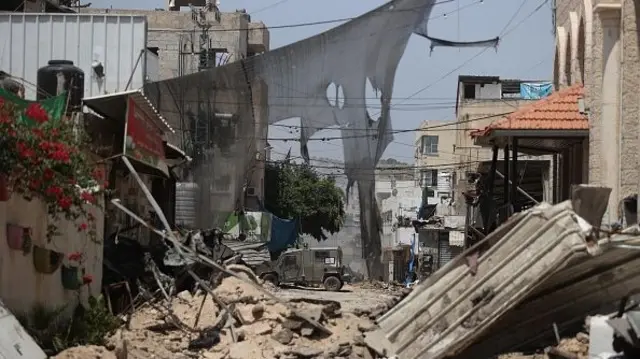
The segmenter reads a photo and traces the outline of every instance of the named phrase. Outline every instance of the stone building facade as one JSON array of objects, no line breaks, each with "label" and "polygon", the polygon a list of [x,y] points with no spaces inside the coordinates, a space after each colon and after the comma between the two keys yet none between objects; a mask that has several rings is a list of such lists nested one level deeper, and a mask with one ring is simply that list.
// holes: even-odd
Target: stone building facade
[{"label": "stone building facade", "polygon": [[[158,47],[159,65],[159,75],[161,80],[192,73],[198,71],[198,51],[200,30],[194,21],[192,12],[155,10],[104,9],[86,8],[81,12],[97,13],[146,15],[148,22],[148,47]],[[269,31],[262,22],[251,22],[250,16],[244,12],[239,11],[228,13],[219,13],[219,19],[211,19],[211,27],[208,32],[211,43],[210,47],[227,53],[222,57],[224,62],[231,62],[270,50],[269,49]],[[215,16],[212,11],[211,16]]]},{"label": "stone building facade", "polygon": [[[261,83],[251,83],[251,100],[237,87],[222,87],[213,91],[207,75],[203,74],[197,81],[171,95],[180,105],[181,110],[165,111],[159,105],[159,109],[177,133],[170,140],[192,155],[192,149],[202,145],[206,147],[195,161],[189,173],[183,176],[182,181],[198,183],[199,187],[211,189],[203,191],[198,201],[202,223],[226,219],[225,214],[239,207],[256,210],[260,208],[264,197],[264,175],[267,146],[268,121],[267,102],[268,89]],[[220,12],[215,8],[194,7],[194,11],[108,9],[85,8],[80,11],[96,14],[133,14],[146,16],[148,22],[147,43],[158,54],[158,78],[162,80],[189,75],[200,71],[202,34],[207,34],[206,47],[214,52],[216,58],[214,66],[220,66],[253,56],[269,50],[269,32],[262,22],[252,22],[249,14],[242,10],[228,13]]]},{"label": "stone building facade", "polygon": [[630,195],[637,193],[640,180],[638,142],[640,103],[640,58],[638,18],[640,11],[637,0],[557,0],[554,15],[556,30],[556,53],[554,63],[554,81],[557,88],[562,88],[578,83],[583,83],[585,88],[584,106],[589,118],[590,129],[589,148],[589,183],[609,187],[613,189],[604,223],[620,222],[623,217],[621,200]]}]

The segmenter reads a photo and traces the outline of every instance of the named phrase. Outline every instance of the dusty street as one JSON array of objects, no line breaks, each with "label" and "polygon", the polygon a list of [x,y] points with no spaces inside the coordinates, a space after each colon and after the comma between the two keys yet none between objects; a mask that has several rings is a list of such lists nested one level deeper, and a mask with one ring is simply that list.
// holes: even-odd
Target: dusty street
[{"label": "dusty street", "polygon": [[315,300],[330,300],[340,302],[343,312],[357,313],[363,310],[373,310],[379,307],[387,305],[394,300],[399,289],[394,288],[388,289],[377,288],[363,284],[358,284],[354,285],[345,285],[340,292],[331,292],[318,288],[282,287],[275,289],[274,292],[280,297],[284,299],[290,300],[298,298],[303,298]]},{"label": "dusty street", "polygon": [[[232,317],[225,316],[226,310],[201,292],[192,295],[188,292],[181,292],[169,302],[165,301],[139,308],[131,319],[129,328],[123,327],[109,339],[109,349],[91,346],[71,348],[55,357],[59,359],[100,358],[105,359],[176,359],[196,358],[200,359],[315,358],[373,359],[365,345],[363,334],[376,328],[374,319],[385,312],[401,299],[403,288],[386,284],[368,283],[346,286],[341,292],[331,292],[311,288],[271,287],[267,284],[266,289],[276,296],[277,301],[251,285],[232,277],[224,279],[213,291],[216,297],[233,312]],[[301,314],[316,321],[320,328],[301,318]]]}]

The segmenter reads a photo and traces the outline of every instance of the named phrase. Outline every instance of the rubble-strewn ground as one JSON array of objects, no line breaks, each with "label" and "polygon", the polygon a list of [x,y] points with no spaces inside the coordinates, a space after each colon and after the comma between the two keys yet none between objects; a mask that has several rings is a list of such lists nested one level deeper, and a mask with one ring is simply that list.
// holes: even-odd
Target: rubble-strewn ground
[{"label": "rubble-strewn ground", "polygon": [[279,297],[287,300],[299,298],[332,300],[341,302],[343,312],[352,312],[357,311],[362,308],[367,308],[371,309],[376,307],[385,306],[391,301],[398,295],[398,288],[393,286],[373,285],[369,285],[369,283],[363,283],[354,285],[347,285],[339,292],[329,292],[319,288],[278,288],[276,291]]},{"label": "rubble-strewn ground", "polygon": [[[278,298],[286,300],[299,311],[320,321],[333,334],[327,335],[292,314],[290,309],[236,278],[231,277],[225,279],[213,292],[228,305],[234,305],[239,318],[243,323],[234,328],[234,334],[238,338],[235,344],[229,327],[219,331],[219,342],[204,349],[188,349],[199,334],[184,331],[165,324],[162,307],[145,306],[137,310],[130,321],[130,330],[122,328],[110,340],[110,351],[104,348],[88,346],[69,349],[54,358],[60,359],[85,358],[122,359],[165,359],[196,358],[211,359],[310,358],[372,358],[365,346],[362,333],[374,329],[373,319],[383,313],[400,300],[402,289],[385,285],[366,285],[346,286],[342,292],[328,292],[318,289],[270,288]],[[193,327],[205,293],[199,293],[193,296],[186,291],[172,299],[171,306],[164,304],[165,309],[170,307],[182,323]],[[197,328],[202,329],[213,326],[222,309],[207,296]],[[218,337],[216,332],[204,337],[204,341],[216,341]]]},{"label": "rubble-strewn ground", "polygon": [[[568,358],[573,357],[577,359],[585,359],[589,358],[588,352],[589,348],[589,339],[588,334],[583,333],[579,333],[576,337],[563,339],[560,342],[554,349],[565,355],[560,356]],[[551,356],[544,354],[524,355],[516,353],[500,355],[499,359],[549,359]],[[558,357],[557,355],[552,357]]]}]

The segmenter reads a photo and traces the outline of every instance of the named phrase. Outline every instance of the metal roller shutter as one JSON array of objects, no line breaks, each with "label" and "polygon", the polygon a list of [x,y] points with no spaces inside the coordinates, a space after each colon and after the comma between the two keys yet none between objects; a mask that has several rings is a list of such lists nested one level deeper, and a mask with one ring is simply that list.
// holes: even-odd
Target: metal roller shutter
[{"label": "metal roller shutter", "polygon": [[438,252],[438,268],[441,268],[449,262],[452,258],[451,247],[450,249],[449,243],[448,232],[444,231],[439,233]]}]

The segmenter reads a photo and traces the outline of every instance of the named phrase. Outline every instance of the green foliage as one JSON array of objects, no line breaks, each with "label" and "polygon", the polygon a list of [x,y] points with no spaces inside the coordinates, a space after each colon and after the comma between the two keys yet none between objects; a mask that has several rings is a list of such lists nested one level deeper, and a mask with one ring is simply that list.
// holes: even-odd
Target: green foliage
[{"label": "green foliage", "polygon": [[305,165],[290,164],[286,162],[266,164],[265,173],[265,206],[268,211],[283,219],[300,219],[300,229],[302,233],[310,235],[319,241],[327,238],[324,232],[335,233],[340,230],[344,223],[344,202],[345,196],[342,190],[336,186],[334,178],[328,177],[322,177],[310,167]]},{"label": "green foliage", "polygon": [[65,306],[50,310],[42,305],[36,305],[29,314],[15,316],[19,321],[47,354],[54,355],[70,347],[82,345],[104,345],[106,336],[117,329],[121,322],[107,310],[103,297],[99,297],[90,297],[88,309],[78,304],[71,318],[65,314],[66,310]]}]

